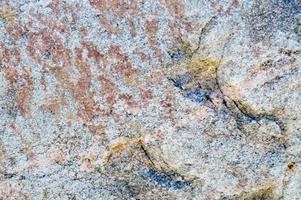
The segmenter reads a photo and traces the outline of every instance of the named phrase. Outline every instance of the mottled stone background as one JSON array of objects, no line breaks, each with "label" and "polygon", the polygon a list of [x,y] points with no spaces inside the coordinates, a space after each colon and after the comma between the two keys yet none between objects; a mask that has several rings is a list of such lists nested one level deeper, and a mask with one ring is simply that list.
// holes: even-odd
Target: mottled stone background
[{"label": "mottled stone background", "polygon": [[191,200],[274,199],[301,200],[301,0],[62,0],[0,0],[0,200],[47,199],[102,199]]}]

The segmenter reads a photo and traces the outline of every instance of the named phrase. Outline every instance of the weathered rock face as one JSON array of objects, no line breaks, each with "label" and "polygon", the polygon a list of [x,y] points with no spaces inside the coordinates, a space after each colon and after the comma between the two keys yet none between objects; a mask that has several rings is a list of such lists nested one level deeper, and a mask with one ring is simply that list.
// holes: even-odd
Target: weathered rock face
[{"label": "weathered rock face", "polygon": [[221,0],[217,1],[203,0],[182,1],[174,0],[129,1],[107,0],[61,1],[57,0],[7,0],[0,3],[0,199],[188,199],[206,200],[213,199],[301,199],[301,9],[301,2],[296,0]]}]

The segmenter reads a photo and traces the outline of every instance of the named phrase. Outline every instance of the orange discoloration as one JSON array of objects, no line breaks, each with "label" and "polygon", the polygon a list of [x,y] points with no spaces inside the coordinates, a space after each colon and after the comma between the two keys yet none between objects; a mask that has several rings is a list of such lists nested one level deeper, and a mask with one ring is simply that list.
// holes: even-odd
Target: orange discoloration
[{"label": "orange discoloration", "polygon": [[121,32],[121,29],[115,26],[114,25],[111,20],[108,19],[104,17],[105,18],[101,18],[100,21],[101,23],[109,33],[116,34],[117,34]]},{"label": "orange discoloration", "polygon": [[108,103],[108,105],[113,105],[116,101],[116,97],[115,93],[117,92],[117,88],[115,84],[111,81],[103,76],[99,76],[98,79],[100,81],[104,97],[106,98],[106,103]]},{"label": "orange discoloration", "polygon": [[136,36],[135,28],[130,15],[134,14],[139,12],[139,8],[136,1],[132,1],[128,3],[118,0],[90,0],[90,4],[96,8],[98,9],[100,17],[100,22],[110,34],[117,34],[121,33],[122,30],[115,26],[112,20],[108,18],[106,14],[108,13],[112,15],[118,19],[121,20],[125,18],[131,31],[131,36],[134,37]]},{"label": "orange discoloration", "polygon": [[156,34],[158,30],[158,20],[153,19],[151,20],[147,20],[145,23],[145,32],[147,36],[150,43],[150,45],[154,47],[155,44],[156,46],[157,41]]},{"label": "orange discoloration", "polygon": [[45,110],[49,110],[53,112],[55,114],[57,122],[59,122],[61,110],[62,106],[65,106],[66,104],[66,103],[65,99],[61,97],[62,98],[59,98],[55,96],[50,96],[45,99],[45,100],[49,102],[49,103],[42,104],[40,107],[40,109]]},{"label": "orange discoloration", "polygon": [[145,25],[146,26],[145,30],[145,34],[147,35],[151,49],[153,50],[155,55],[161,63],[163,60],[163,55],[160,50],[159,50],[157,46],[158,42],[158,40],[156,34],[158,30],[158,25],[159,21],[154,19],[150,20],[146,20]]},{"label": "orange discoloration", "polygon": [[[86,122],[91,120],[98,114],[114,115],[114,104],[120,100],[125,102],[129,112],[137,114],[143,106],[147,106],[148,102],[154,97],[150,88],[143,86],[140,79],[141,75],[136,63],[131,60],[133,54],[137,54],[143,63],[151,65],[153,61],[152,56],[162,62],[164,58],[160,46],[161,39],[158,33],[160,26],[167,22],[161,20],[156,10],[151,17],[143,11],[141,1],[132,1],[127,3],[119,0],[90,0],[90,4],[97,9],[97,19],[105,30],[105,35],[118,34],[127,30],[118,28],[119,22],[128,27],[128,34],[134,39],[143,30],[142,36],[148,40],[145,48],[151,51],[138,49],[129,51],[115,44],[103,47],[88,40],[91,28],[86,26],[79,27],[77,10],[82,8],[80,4],[70,4],[66,1],[52,0],[46,5],[50,16],[34,10],[29,11],[30,21],[23,25],[13,23],[5,28],[13,44],[22,38],[28,42],[25,53],[37,64],[43,69],[37,72],[43,74],[37,80],[46,92],[47,84],[48,76],[55,76],[54,87],[59,91],[63,90],[71,95],[77,106],[77,113],[79,118]],[[34,85],[29,71],[24,70],[20,65],[21,56],[18,48],[6,47],[0,44],[1,49],[0,56],[0,68],[4,69],[5,75],[16,91],[16,103],[22,114],[30,113],[30,106]],[[162,0],[164,12],[171,15],[169,21],[171,29],[167,31],[172,38],[176,34],[179,38],[182,33],[190,32],[195,23],[185,18],[185,9],[181,0]],[[47,99],[40,109],[49,109],[57,115],[66,103],[58,95],[57,99]],[[118,87],[121,80],[129,86],[139,93],[134,96],[133,94],[121,95]],[[74,32],[78,33],[81,40],[74,46],[70,45],[67,39]],[[77,116],[69,117],[68,127],[72,125],[71,121]],[[93,82],[96,87],[100,87],[101,91],[95,90]],[[162,79],[158,79],[156,83],[162,83]],[[106,104],[100,106],[100,102]],[[115,84],[117,78],[119,83]]]},{"label": "orange discoloration", "polygon": [[121,62],[117,64],[115,69],[117,74],[121,76],[127,76],[127,77],[131,75],[131,74],[135,72],[135,69],[133,69],[132,64],[129,62],[123,63]]},{"label": "orange discoloration", "polygon": [[10,84],[11,84],[15,83],[18,78],[18,74],[16,69],[14,68],[8,68],[5,70],[5,74],[6,80],[7,78],[10,82]]},{"label": "orange discoloration", "polygon": [[80,116],[84,119],[88,120],[88,121],[92,120],[92,119],[94,116],[94,108],[95,102],[90,98],[92,97],[87,96],[82,98],[78,101],[81,103],[83,110],[79,109],[79,116]]},{"label": "orange discoloration", "polygon": [[152,99],[153,98],[153,94],[151,90],[149,89],[146,90],[142,88],[140,88],[140,91],[142,99]]},{"label": "orange discoloration", "polygon": [[16,48],[8,48],[3,44],[0,43],[0,47],[1,51],[0,52],[0,68],[9,68],[18,66],[20,63],[20,53],[18,49]]},{"label": "orange discoloration", "polygon": [[88,127],[89,131],[96,135],[103,135],[105,132],[105,126],[100,124],[95,125],[89,124]]},{"label": "orange discoloration", "polygon": [[115,65],[114,72],[119,76],[121,76],[127,78],[133,74],[138,73],[139,73],[138,70],[133,68],[132,64],[129,60],[129,56],[121,51],[120,47],[115,45],[112,45],[109,50],[109,52],[114,59],[115,57],[115,62],[114,60]]},{"label": "orange discoloration", "polygon": [[168,25],[173,37],[176,39],[181,38],[181,33],[180,33],[176,23],[176,21],[172,20],[168,20]]},{"label": "orange discoloration", "polygon": [[98,76],[98,79],[101,83],[104,90],[104,91],[108,92],[110,91],[114,91],[116,88],[115,84],[113,82],[106,78],[102,75]]},{"label": "orange discoloration", "polygon": [[17,87],[16,100],[16,104],[18,108],[23,116],[30,116],[30,105],[32,96],[32,92],[34,89],[34,85],[32,80],[30,76],[31,72],[32,71],[28,68],[26,68],[25,67],[24,72],[21,76],[23,81],[23,85]]},{"label": "orange discoloration", "polygon": [[[94,117],[95,113],[95,106],[96,104],[93,99],[93,94],[90,90],[92,78],[90,62],[91,63],[90,57],[92,59],[101,66],[103,66],[103,57],[98,51],[96,47],[91,43],[86,42],[82,42],[83,48],[77,48],[73,51],[66,49],[65,48],[60,58],[64,61],[64,66],[52,66],[44,67],[43,71],[51,71],[55,72],[56,79],[60,82],[62,87],[68,91],[73,95],[74,99],[78,104],[78,116],[85,120],[90,120]],[[80,75],[77,77],[73,77],[74,72],[76,72]],[[88,59],[83,56],[87,51]]]},{"label": "orange discoloration", "polygon": [[128,59],[127,58],[127,56],[123,54],[119,46],[115,45],[111,45],[108,52],[111,56],[113,56],[118,60]]},{"label": "orange discoloration", "polygon": [[49,2],[47,6],[51,10],[52,14],[51,18],[30,11],[30,15],[33,19],[35,23],[39,23],[53,31],[57,33],[62,34],[66,37],[69,37],[71,33],[71,27],[75,25],[77,21],[77,14],[76,10],[78,10],[78,4],[71,5],[64,1],[60,1],[54,0],[50,2]]},{"label": "orange discoloration", "polygon": [[90,4],[91,4],[95,7],[101,12],[99,13],[103,13],[105,12],[107,7],[106,6],[106,1],[104,0],[90,0]]},{"label": "orange discoloration", "polygon": [[140,74],[141,74],[139,70],[137,68],[133,73],[128,76],[125,77],[125,83],[128,85],[134,86],[138,86],[141,85]]},{"label": "orange discoloration", "polygon": [[99,66],[104,67],[106,62],[104,58],[104,55],[100,53],[97,49],[97,47],[93,46],[93,44],[87,42],[83,42],[83,46],[87,49],[88,53],[88,58],[93,58],[98,65]]},{"label": "orange discoloration", "polygon": [[8,25],[6,29],[13,41],[17,41],[21,39],[22,37],[26,32],[25,28],[20,25],[15,23],[15,24],[9,26]]},{"label": "orange discoloration", "polygon": [[109,146],[109,149],[105,154],[103,158],[103,160],[105,163],[109,162],[109,161],[113,154],[115,154],[123,151],[131,145],[142,145],[143,143],[143,138],[141,137],[137,137],[139,138],[135,138],[129,139],[131,138],[121,139],[116,143]]},{"label": "orange discoloration", "polygon": [[137,115],[140,111],[140,104],[135,100],[134,100],[132,96],[128,94],[121,94],[120,97],[123,101],[124,100],[128,108],[128,111],[132,114]]},{"label": "orange discoloration", "polygon": [[152,20],[146,20],[146,33],[152,35],[156,34],[156,33],[158,30],[158,20],[154,19],[150,19]]},{"label": "orange discoloration", "polygon": [[161,0],[161,4],[162,2],[167,7],[170,14],[175,17],[182,17],[184,14],[184,6],[182,1],[176,0]]},{"label": "orange discoloration", "polygon": [[150,89],[146,89],[140,88],[140,94],[143,104],[144,102],[144,107],[148,106],[148,102],[152,99],[153,99],[153,94],[151,90]]},{"label": "orange discoloration", "polygon": [[163,62],[163,55],[161,51],[157,48],[154,47],[155,56],[157,57],[160,62]]},{"label": "orange discoloration", "polygon": [[139,55],[141,60],[145,62],[149,62],[151,59],[151,57],[143,52],[137,50],[137,54]]},{"label": "orange discoloration", "polygon": [[57,63],[64,58],[64,47],[61,41],[54,33],[51,33],[47,30],[45,29],[39,32],[35,33],[33,33],[29,38],[29,44],[27,49],[30,55],[34,60],[40,64],[42,64],[42,62],[43,58],[48,59],[44,57],[49,57],[53,61],[51,62]]}]

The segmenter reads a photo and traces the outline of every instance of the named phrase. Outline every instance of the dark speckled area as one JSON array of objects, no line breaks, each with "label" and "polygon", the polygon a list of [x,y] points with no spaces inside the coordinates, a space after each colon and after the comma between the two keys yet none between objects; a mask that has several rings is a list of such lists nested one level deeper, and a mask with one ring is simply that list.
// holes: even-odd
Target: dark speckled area
[{"label": "dark speckled area", "polygon": [[273,34],[276,30],[280,30],[286,32],[294,32],[299,35],[300,31],[300,23],[301,5],[301,1],[297,0],[276,0],[272,1],[262,0],[256,0],[253,4],[252,8],[246,12],[245,19],[250,27],[250,34],[253,39],[257,41],[267,39],[273,36]]},{"label": "dark speckled area", "polygon": [[184,96],[185,97],[195,102],[196,102],[200,103],[206,100],[206,93],[203,89],[199,88],[194,88],[190,90],[185,93]]},{"label": "dark speckled area", "polygon": [[159,185],[162,187],[172,188],[177,189],[181,189],[185,187],[189,186],[189,183],[183,181],[175,180],[174,179],[172,176],[169,176],[158,172],[154,170],[150,169],[146,174],[146,177],[154,181]]}]

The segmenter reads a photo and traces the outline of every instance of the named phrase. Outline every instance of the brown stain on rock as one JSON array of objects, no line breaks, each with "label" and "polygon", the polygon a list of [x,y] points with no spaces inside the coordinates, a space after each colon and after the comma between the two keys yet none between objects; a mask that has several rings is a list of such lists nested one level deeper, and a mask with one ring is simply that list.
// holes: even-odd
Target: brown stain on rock
[{"label": "brown stain on rock", "polygon": [[44,101],[48,103],[45,103],[40,106],[40,108],[41,110],[46,111],[44,110],[49,110],[53,113],[54,113],[56,118],[56,122],[59,123],[60,119],[61,109],[62,109],[64,105],[65,107],[67,103],[64,97],[51,96],[47,96]]},{"label": "brown stain on rock", "polygon": [[294,171],[296,167],[296,162],[292,161],[294,162],[292,162],[288,164],[288,168],[290,171]]},{"label": "brown stain on rock", "polygon": [[31,69],[26,67],[25,66],[23,74],[20,75],[20,81],[21,79],[23,83],[19,86],[15,85],[13,86],[16,87],[16,105],[19,110],[23,116],[27,116],[28,117],[31,115],[30,110],[30,106],[32,97],[32,93],[34,89],[34,85],[33,81],[31,77]]},{"label": "brown stain on rock", "polygon": [[246,200],[252,200],[263,199],[278,200],[280,199],[279,195],[275,194],[274,189],[275,191],[275,183],[270,183],[272,184],[267,184],[267,185],[263,187],[251,192],[246,195],[244,195],[239,199]]},{"label": "brown stain on rock", "polygon": [[103,157],[103,161],[106,163],[108,163],[110,159],[113,155],[125,150],[127,148],[131,145],[136,144],[140,145],[143,144],[143,138],[141,137],[137,137],[139,138],[125,138],[121,139],[117,142],[116,143],[109,146],[109,150],[107,151]]},{"label": "brown stain on rock", "polygon": [[216,72],[219,65],[219,64],[218,60],[214,59],[206,58],[204,59],[200,58],[202,59],[198,59],[191,62],[191,64],[187,66],[187,72],[192,75],[194,80],[197,84],[202,86],[202,88],[207,89],[211,88],[211,89],[215,87],[216,81]]}]

